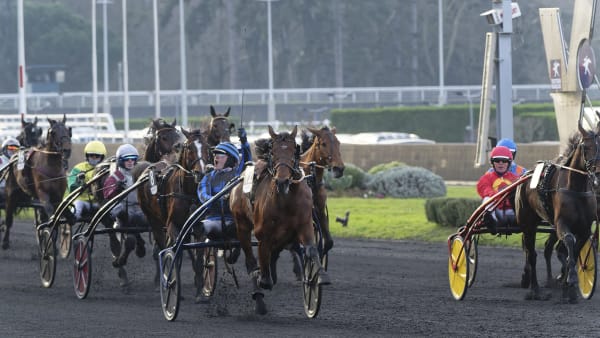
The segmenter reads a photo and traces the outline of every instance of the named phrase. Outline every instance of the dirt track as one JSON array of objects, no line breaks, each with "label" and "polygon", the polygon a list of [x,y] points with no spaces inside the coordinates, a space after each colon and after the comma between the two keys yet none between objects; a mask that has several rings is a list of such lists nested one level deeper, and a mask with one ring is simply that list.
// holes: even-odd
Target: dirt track
[{"label": "dirt track", "polygon": [[[108,255],[107,238],[98,235],[94,246],[92,288],[86,300],[78,300],[73,291],[70,272],[72,258],[58,260],[56,283],[49,289],[41,287],[32,226],[23,222],[15,225],[10,250],[0,252],[0,307],[1,337],[39,337],[52,336],[71,337],[94,336],[118,337],[253,336],[363,336],[510,337],[519,336],[560,337],[597,336],[600,331],[599,310],[600,295],[575,305],[559,304],[560,291],[544,289],[554,295],[550,301],[524,301],[525,290],[507,286],[519,281],[524,257],[518,249],[479,247],[480,262],[475,284],[468,291],[465,300],[458,302],[451,297],[448,286],[446,243],[423,243],[392,241],[338,240],[331,254],[329,270],[333,283],[324,290],[321,311],[317,319],[304,318],[301,285],[293,279],[289,255],[283,253],[279,263],[279,283],[265,297],[270,312],[264,316],[255,315],[249,293],[249,282],[240,261],[236,266],[241,288],[235,289],[231,276],[220,273],[219,286],[211,304],[194,304],[191,273],[188,258],[183,261],[183,293],[186,298],[182,303],[176,322],[167,322],[161,313],[159,292],[154,289],[152,281],[154,270],[152,259],[147,256],[142,259],[132,256],[128,264],[129,275],[133,282],[128,294],[122,291]],[[540,266],[538,270],[543,277],[546,270]]]}]

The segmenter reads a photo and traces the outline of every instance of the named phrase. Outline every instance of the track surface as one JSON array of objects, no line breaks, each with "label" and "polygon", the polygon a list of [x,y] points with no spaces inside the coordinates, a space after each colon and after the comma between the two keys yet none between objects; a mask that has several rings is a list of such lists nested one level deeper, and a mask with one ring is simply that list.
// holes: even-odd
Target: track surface
[{"label": "track surface", "polygon": [[[455,301],[449,293],[446,243],[424,243],[397,241],[337,240],[330,257],[329,271],[333,283],[324,290],[320,314],[316,319],[307,319],[303,312],[301,285],[292,277],[290,256],[284,252],[279,262],[279,281],[272,292],[265,292],[269,313],[264,316],[254,315],[248,278],[242,265],[243,254],[236,267],[241,289],[235,289],[231,276],[220,271],[217,291],[210,304],[195,304],[189,258],[183,261],[183,299],[177,321],[169,322],[164,319],[160,306],[160,296],[153,283],[154,264],[149,255],[141,259],[132,254],[127,265],[132,284],[126,292],[120,287],[116,272],[110,264],[107,236],[99,234],[94,245],[92,287],[87,299],[78,300],[73,291],[71,273],[72,257],[58,260],[56,280],[52,288],[42,288],[38,274],[38,261],[32,225],[21,221],[13,228],[11,248],[0,252],[0,309],[1,337],[78,337],[87,336],[122,337],[253,336],[332,336],[355,337],[371,336],[484,337],[489,336],[566,337],[597,336],[600,331],[599,311],[600,295],[573,305],[560,303],[560,290],[543,289],[553,295],[549,301],[524,301],[525,290],[511,286],[520,280],[524,256],[518,249],[479,247],[479,267],[476,280],[463,301]],[[541,277],[546,275],[541,261],[538,270]]]}]

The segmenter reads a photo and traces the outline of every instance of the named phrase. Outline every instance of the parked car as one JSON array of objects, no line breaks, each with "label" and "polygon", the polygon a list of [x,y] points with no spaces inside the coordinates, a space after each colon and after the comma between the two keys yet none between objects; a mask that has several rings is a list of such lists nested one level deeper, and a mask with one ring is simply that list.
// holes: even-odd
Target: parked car
[{"label": "parked car", "polygon": [[399,132],[364,132],[366,133],[350,134],[338,134],[336,135],[341,143],[354,144],[435,144],[435,141],[421,138],[416,134]]}]

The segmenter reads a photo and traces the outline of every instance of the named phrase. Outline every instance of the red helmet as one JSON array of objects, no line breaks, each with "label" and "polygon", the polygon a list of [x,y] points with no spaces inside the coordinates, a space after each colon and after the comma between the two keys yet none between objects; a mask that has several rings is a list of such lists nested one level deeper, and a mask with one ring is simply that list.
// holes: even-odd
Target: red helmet
[{"label": "red helmet", "polygon": [[514,160],[513,159],[512,153],[509,148],[508,148],[504,146],[496,146],[492,151],[490,157],[490,161],[492,161],[495,159],[506,159],[510,161]]}]

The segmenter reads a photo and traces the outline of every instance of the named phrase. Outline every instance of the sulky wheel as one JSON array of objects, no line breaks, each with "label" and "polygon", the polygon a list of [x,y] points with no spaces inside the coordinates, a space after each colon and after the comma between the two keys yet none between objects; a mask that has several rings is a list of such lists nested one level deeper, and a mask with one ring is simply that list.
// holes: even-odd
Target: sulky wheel
[{"label": "sulky wheel", "polygon": [[202,271],[203,280],[202,295],[205,297],[211,297],[214,293],[216,287],[217,279],[217,249],[213,247],[204,247],[203,264],[203,273]]},{"label": "sulky wheel", "polygon": [[85,236],[78,236],[74,239],[73,248],[74,261],[73,268],[73,285],[76,296],[80,299],[86,298],[89,292],[91,284],[92,268],[93,237],[88,240]]},{"label": "sulky wheel", "polygon": [[315,261],[314,261],[304,254],[303,261],[303,287],[304,309],[308,318],[315,318],[318,314],[320,308],[322,287],[318,282],[319,275],[318,277],[319,268]]},{"label": "sulky wheel", "polygon": [[469,271],[468,256],[463,239],[458,235],[451,240],[450,249],[450,254],[448,262],[448,267],[450,291],[456,300],[462,300],[466,294],[469,275]]},{"label": "sulky wheel", "polygon": [[53,239],[52,232],[49,228],[44,228],[46,229],[41,230],[39,234],[40,263],[40,276],[42,284],[45,288],[50,288],[54,282],[56,269],[56,248],[55,243]]},{"label": "sulky wheel", "polygon": [[478,260],[478,244],[479,236],[475,235],[469,242],[467,251],[468,255],[468,262],[469,266],[468,273],[469,271],[468,280],[468,287],[471,287],[475,280],[477,270]]},{"label": "sulky wheel", "polygon": [[168,320],[171,321],[175,320],[178,314],[180,297],[181,284],[180,277],[180,268],[181,260],[177,258],[175,252],[169,250],[162,258],[162,267],[160,285],[160,290],[162,309],[164,317]]},{"label": "sulky wheel", "polygon": [[591,299],[595,290],[596,278],[597,274],[596,265],[597,249],[590,237],[584,244],[580,251],[577,263],[577,270],[579,283],[578,284],[581,296],[585,299]]},{"label": "sulky wheel", "polygon": [[71,235],[71,226],[67,223],[61,222],[58,226],[58,238],[59,242],[58,245],[60,257],[64,259],[68,257],[70,253],[71,249],[72,240]]}]

